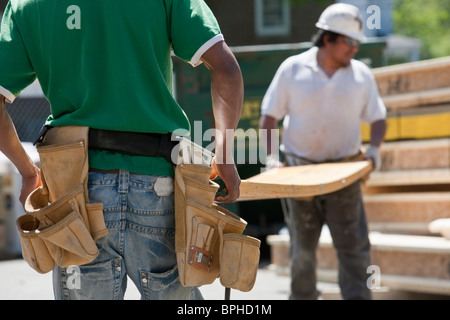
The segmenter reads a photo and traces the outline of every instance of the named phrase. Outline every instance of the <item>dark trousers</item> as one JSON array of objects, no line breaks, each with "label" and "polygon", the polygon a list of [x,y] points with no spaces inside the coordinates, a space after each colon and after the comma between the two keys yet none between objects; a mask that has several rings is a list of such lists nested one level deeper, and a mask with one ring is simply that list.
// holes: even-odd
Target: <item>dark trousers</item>
[{"label": "dark trousers", "polygon": [[316,253],[321,232],[324,224],[328,226],[338,258],[339,285],[343,299],[371,299],[371,292],[367,284],[368,274],[367,269],[370,265],[370,242],[368,236],[368,230],[360,183],[357,182],[347,187],[335,192],[307,199],[286,199],[284,214],[289,231],[291,248],[291,299],[317,299],[320,295],[316,285],[317,279],[316,274],[317,268]]}]

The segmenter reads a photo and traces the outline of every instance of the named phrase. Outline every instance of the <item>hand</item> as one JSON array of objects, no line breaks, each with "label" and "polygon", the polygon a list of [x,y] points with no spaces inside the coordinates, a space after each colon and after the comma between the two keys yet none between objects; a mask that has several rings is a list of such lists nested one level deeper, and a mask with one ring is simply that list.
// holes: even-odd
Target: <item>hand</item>
[{"label": "hand", "polygon": [[371,145],[366,152],[363,159],[368,160],[370,159],[372,161],[373,167],[373,171],[377,171],[380,170],[382,162],[381,156],[379,151],[379,147],[378,147]]},{"label": "hand", "polygon": [[215,197],[215,201],[228,203],[231,202],[235,202],[239,198],[240,194],[240,186],[241,180],[237,171],[235,164],[218,164],[214,161],[212,165],[213,170],[210,177],[213,179],[219,176],[225,184],[227,191],[227,195],[223,197],[219,196]]},{"label": "hand", "polygon": [[25,202],[29,194],[37,188],[41,186],[42,186],[42,182],[39,168],[35,167],[35,169],[36,173],[34,175],[27,177],[22,176],[22,183],[21,190],[19,198],[19,200],[24,207],[25,203]]},{"label": "hand", "polygon": [[265,170],[267,170],[275,168],[284,167],[284,165],[281,161],[280,163],[278,156],[274,156],[271,154],[266,156],[266,163]]}]

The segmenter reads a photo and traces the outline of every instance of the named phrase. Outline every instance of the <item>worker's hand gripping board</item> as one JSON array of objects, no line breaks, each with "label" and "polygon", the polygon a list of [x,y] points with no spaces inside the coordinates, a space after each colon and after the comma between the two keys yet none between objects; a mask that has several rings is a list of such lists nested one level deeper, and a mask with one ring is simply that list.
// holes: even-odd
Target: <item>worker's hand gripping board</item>
[{"label": "worker's hand gripping board", "polygon": [[[298,166],[274,168],[241,181],[239,201],[283,198],[296,198],[309,197],[337,191],[361,179],[365,179],[372,169],[371,160],[363,161],[311,164]],[[226,195],[226,190],[219,178],[216,182],[222,187],[218,190],[221,195]]]}]

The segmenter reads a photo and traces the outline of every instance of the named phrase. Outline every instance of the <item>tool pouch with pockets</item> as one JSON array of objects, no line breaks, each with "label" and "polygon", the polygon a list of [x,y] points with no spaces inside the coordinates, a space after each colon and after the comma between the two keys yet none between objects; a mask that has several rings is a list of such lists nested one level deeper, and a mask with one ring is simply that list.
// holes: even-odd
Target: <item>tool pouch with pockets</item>
[{"label": "tool pouch with pockets", "polygon": [[175,237],[177,260],[181,285],[186,286],[199,286],[213,283],[219,276],[222,286],[246,292],[252,290],[256,277],[260,253],[260,240],[242,234],[247,224],[246,221],[214,203],[213,201],[219,185],[209,179],[212,169],[208,166],[180,163],[175,170],[175,198],[176,232]]},{"label": "tool pouch with pockets", "polygon": [[89,203],[87,186],[88,174],[88,127],[69,126],[65,127],[56,127],[49,130],[37,148],[40,158],[42,186],[34,190],[27,198],[25,204],[25,214],[17,219],[16,223],[21,243],[23,256],[32,268],[41,273],[46,273],[52,270],[56,265],[64,267],[89,263],[97,257],[99,251],[94,241],[108,234],[103,215],[103,205],[99,203]]}]

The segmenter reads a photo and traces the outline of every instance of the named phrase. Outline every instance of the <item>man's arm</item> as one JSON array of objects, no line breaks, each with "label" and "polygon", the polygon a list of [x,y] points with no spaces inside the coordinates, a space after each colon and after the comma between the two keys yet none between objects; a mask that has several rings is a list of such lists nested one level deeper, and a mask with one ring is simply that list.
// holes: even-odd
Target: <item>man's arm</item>
[{"label": "man's arm", "polygon": [[[265,165],[267,169],[285,166],[279,161],[278,150],[278,135],[275,137],[272,137],[273,132],[279,132],[273,130],[278,130],[278,119],[268,115],[261,115],[259,122],[259,126],[260,130],[266,130],[266,160]],[[277,143],[276,146],[272,146],[273,138],[276,138]],[[276,150],[276,155],[271,153]],[[274,151],[272,147],[277,147]]]},{"label": "man's arm", "polygon": [[39,168],[32,161],[24,149],[19,139],[13,123],[6,109],[4,101],[4,97],[0,95],[0,150],[15,166],[21,175],[22,177],[22,184],[21,193],[19,197],[20,202],[24,204],[27,196],[36,188],[41,185],[40,174]]},{"label": "man's arm", "polygon": [[272,139],[272,130],[278,129],[278,120],[275,118],[271,116],[267,115],[262,115],[259,121],[259,128],[267,131],[267,144],[266,142],[267,149],[266,151],[268,156],[271,154],[272,150],[272,143],[271,145]]},{"label": "man's arm", "polygon": [[374,170],[379,170],[381,167],[381,162],[382,162],[380,153],[379,149],[385,138],[387,128],[387,124],[385,119],[381,119],[374,122],[370,125],[370,146],[365,154],[365,158],[372,160]]},{"label": "man's arm", "polygon": [[386,120],[382,119],[372,123],[370,127],[371,127],[370,134],[370,140],[371,138],[370,144],[379,148],[384,140],[387,128]]},{"label": "man's arm", "polygon": [[201,59],[210,72],[211,76],[211,92],[216,132],[216,153],[215,168],[218,174],[224,182],[229,194],[225,197],[217,197],[216,200],[223,202],[233,202],[239,198],[240,178],[235,165],[233,154],[234,131],[237,127],[242,110],[244,89],[242,76],[240,68],[233,54],[224,41],[220,41],[203,54]]}]

